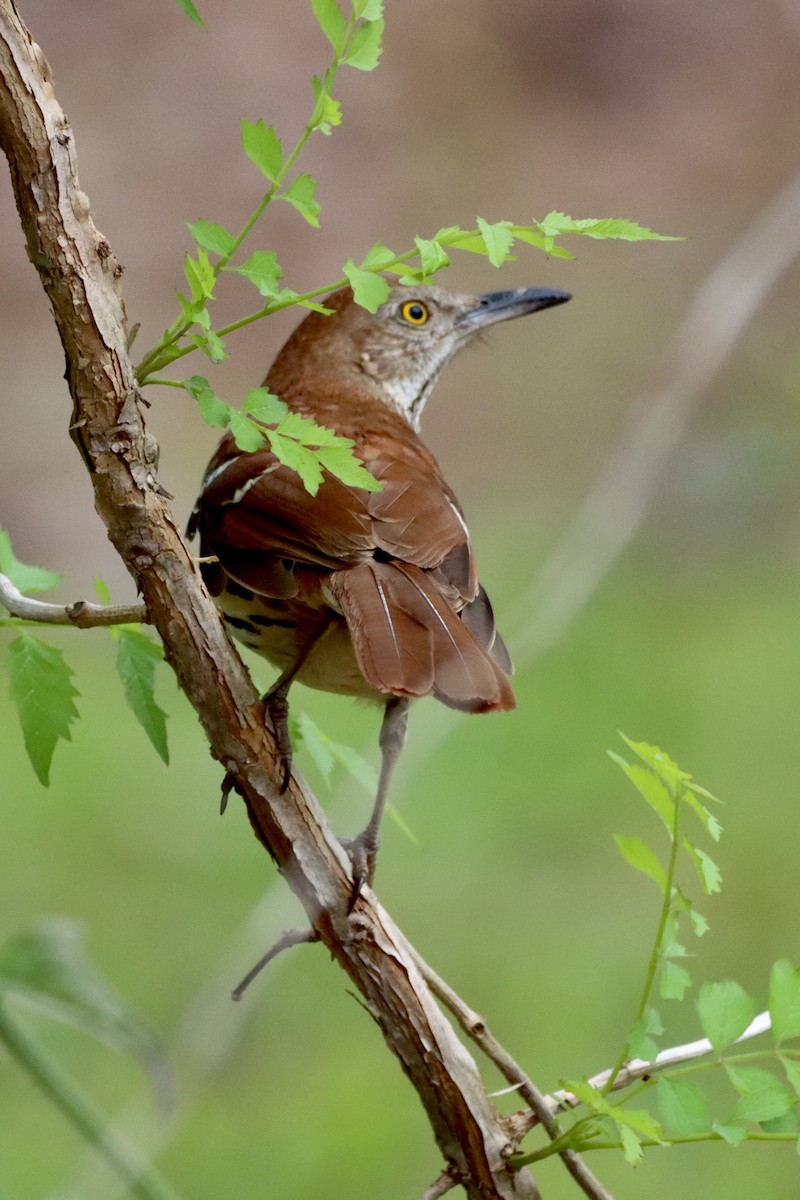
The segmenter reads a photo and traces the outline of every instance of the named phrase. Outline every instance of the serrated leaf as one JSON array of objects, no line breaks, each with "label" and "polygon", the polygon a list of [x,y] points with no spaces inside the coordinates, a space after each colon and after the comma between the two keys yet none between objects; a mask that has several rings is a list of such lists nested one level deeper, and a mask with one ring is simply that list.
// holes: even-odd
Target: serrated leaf
[{"label": "serrated leaf", "polygon": [[654,851],[641,839],[635,836],[628,837],[614,834],[614,839],[624,859],[633,867],[649,877],[659,886],[660,890],[664,892],[667,886],[667,877]]},{"label": "serrated leaf", "polygon": [[207,379],[196,375],[184,381],[183,385],[188,394],[197,402],[200,413],[203,419],[209,426],[219,428],[226,428],[230,421],[231,409],[219,399]]},{"label": "serrated leaf", "polygon": [[800,1124],[795,1104],[785,1112],[775,1117],[760,1121],[759,1122],[760,1127],[766,1132],[771,1133],[797,1133],[800,1128]]},{"label": "serrated leaf", "polygon": [[203,354],[213,362],[218,363],[228,356],[222,341],[217,334],[210,330],[202,333],[187,335],[187,341],[201,350]]},{"label": "serrated leaf", "polygon": [[688,911],[689,919],[692,925],[693,931],[698,938],[703,936],[709,931],[709,924],[706,918],[692,907]]},{"label": "serrated leaf", "polygon": [[691,788],[687,787],[683,790],[682,799],[697,815],[710,835],[717,843],[720,839],[722,830],[720,823],[716,818],[698,799],[694,792],[704,792],[693,783]]},{"label": "serrated leaf", "polygon": [[249,390],[243,405],[243,411],[255,419],[269,425],[277,424],[285,419],[289,411],[287,405],[264,386]]},{"label": "serrated leaf", "polygon": [[747,1137],[747,1131],[740,1126],[725,1124],[715,1121],[712,1126],[713,1131],[720,1135],[728,1144],[735,1148],[740,1145]]},{"label": "serrated leaf", "polygon": [[347,22],[335,0],[311,0],[311,5],[315,16],[320,27],[338,55],[343,49],[347,26]]},{"label": "serrated leaf", "polygon": [[630,1127],[623,1125],[617,1126],[621,1141],[625,1160],[629,1165],[634,1166],[638,1164],[643,1158],[644,1154],[640,1139],[637,1135]]},{"label": "serrated leaf", "polygon": [[235,409],[229,410],[230,428],[238,448],[246,452],[253,452],[261,449],[264,444],[266,431],[262,430],[245,414]]},{"label": "serrated leaf", "polygon": [[542,250],[550,257],[561,259],[572,260],[575,256],[563,247],[556,244],[552,238],[546,238],[534,227],[512,225],[511,229],[516,239]]},{"label": "serrated leaf", "polygon": [[608,218],[575,219],[561,212],[552,211],[537,225],[547,238],[559,236],[565,233],[581,235],[597,239],[616,239],[630,241],[652,240],[665,241],[684,240],[679,237],[656,234],[653,230],[626,219]]},{"label": "serrated leaf", "polygon": [[301,713],[298,722],[302,738],[325,781],[330,785],[330,777],[335,762],[339,763],[371,793],[377,789],[377,775],[373,769],[353,748],[335,741],[321,731],[307,713]]},{"label": "serrated leaf", "polygon": [[242,118],[241,123],[242,146],[246,155],[270,182],[274,182],[280,172],[283,161],[282,145],[273,127],[265,125],[263,119],[252,122]]},{"label": "serrated leaf", "polygon": [[357,27],[352,37],[343,62],[347,65],[362,71],[373,71],[377,66],[382,50],[382,39],[384,28],[384,19],[368,20]]},{"label": "serrated leaf", "polygon": [[624,772],[639,792],[661,819],[667,829],[671,834],[674,822],[674,802],[672,796],[662,780],[650,770],[636,763],[629,763],[614,751],[609,750],[608,755]]},{"label": "serrated leaf", "polygon": [[70,726],[79,715],[73,699],[80,694],[71,683],[73,673],[64,660],[61,651],[44,643],[23,629],[17,638],[8,645],[7,663],[10,680],[10,695],[17,710],[28,755],[37,777],[44,786],[48,785],[53,752],[59,739],[71,740]]},{"label": "serrated leaf", "polygon": [[485,244],[488,257],[491,264],[496,267],[500,267],[509,256],[514,240],[514,236],[509,222],[503,221],[491,224],[479,216],[476,221]]},{"label": "serrated leaf", "polygon": [[330,135],[333,126],[340,126],[342,118],[341,104],[332,97],[327,89],[327,81],[320,80],[316,75],[311,77],[315,100],[315,111],[311,121],[312,126],[326,136]]},{"label": "serrated leaf", "polygon": [[311,226],[319,227],[318,215],[321,211],[321,207],[314,197],[317,182],[309,174],[304,174],[297,177],[287,189],[276,198],[284,200],[291,204],[304,218]]},{"label": "serrated leaf", "polygon": [[383,268],[394,262],[396,258],[395,252],[380,242],[377,242],[367,253],[360,265],[362,269],[372,268],[373,270]]},{"label": "serrated leaf", "polygon": [[274,252],[254,251],[245,264],[227,269],[240,274],[249,279],[263,296],[274,298],[280,294],[278,285],[283,273]]},{"label": "serrated leaf", "polygon": [[25,1007],[77,1028],[137,1058],[150,1072],[154,1082],[163,1089],[166,1081],[166,1062],[155,1038],[139,1017],[102,977],[85,957],[80,928],[74,923],[60,917],[42,922],[30,931],[12,936],[0,946],[0,999],[11,998]]},{"label": "serrated leaf", "polygon": [[350,257],[343,266],[343,272],[351,285],[355,302],[372,314],[376,313],[379,307],[387,300],[390,293],[390,285],[384,277],[371,271],[360,269]]},{"label": "serrated leaf", "polygon": [[776,1044],[800,1035],[800,969],[794,969],[788,960],[783,959],[776,962],[772,968],[769,993],[769,1009],[771,1020],[773,1037]]},{"label": "serrated leaf", "polygon": [[9,534],[0,528],[0,571],[23,593],[39,592],[55,589],[61,582],[62,576],[50,570],[21,563],[14,555]]},{"label": "serrated leaf", "polygon": [[691,775],[684,771],[663,751],[658,747],[642,742],[635,742],[620,731],[620,736],[630,749],[656,773],[668,786],[675,789],[680,785],[692,779]]},{"label": "serrated leaf", "polygon": [[311,496],[315,496],[323,479],[322,469],[314,453],[293,439],[283,436],[279,432],[268,430],[266,434],[273,452],[279,461],[299,474],[304,486]]},{"label": "serrated leaf", "polygon": [[645,1061],[654,1062],[658,1052],[658,1047],[654,1037],[663,1033],[663,1025],[659,1012],[650,1006],[646,1011],[644,1017],[635,1024],[628,1039],[628,1050],[631,1056],[643,1059]]},{"label": "serrated leaf", "polygon": [[740,1095],[733,1116],[733,1120],[764,1122],[782,1116],[796,1105],[796,1098],[775,1075],[761,1068],[748,1066],[738,1066],[733,1063],[725,1063],[725,1070],[735,1089]]},{"label": "serrated leaf", "polygon": [[192,0],[177,0],[180,6],[193,22],[201,28],[205,28],[204,22]]},{"label": "serrated leaf", "polygon": [[221,256],[228,256],[234,249],[234,238],[225,228],[218,224],[212,223],[200,219],[193,224],[187,222],[188,229],[198,245]]},{"label": "serrated leaf", "polygon": [[290,437],[304,445],[317,447],[322,446],[353,446],[353,442],[332,430],[324,426],[319,425],[310,418],[290,410],[281,421],[277,432],[283,436]]},{"label": "serrated leaf", "polygon": [[201,246],[196,259],[187,253],[184,258],[184,272],[190,287],[194,301],[204,301],[212,296],[215,282],[215,273],[205,250]]},{"label": "serrated leaf", "polygon": [[163,647],[137,629],[121,625],[116,631],[118,648],[117,657],[117,668],[127,702],[158,754],[168,766],[169,760],[166,727],[166,714],[156,702],[154,693],[155,685],[155,665],[163,660]]},{"label": "serrated leaf", "polygon": [[691,987],[691,977],[686,969],[671,959],[667,959],[662,962],[659,977],[659,995],[666,1000],[682,1000],[686,992]]},{"label": "serrated leaf", "polygon": [[710,1042],[715,1052],[719,1053],[734,1042],[747,1028],[756,1013],[756,1002],[736,983],[732,981],[703,983],[698,996],[696,1005],[703,1032]]},{"label": "serrated leaf", "polygon": [[320,464],[345,485],[362,488],[368,491],[375,492],[382,490],[382,485],[368,470],[352,449],[344,446],[321,447],[315,452]]},{"label": "serrated leaf", "polygon": [[662,1077],[658,1080],[657,1091],[659,1111],[663,1124],[676,1137],[706,1133],[712,1125],[707,1100],[697,1084],[687,1079]]},{"label": "serrated leaf", "polygon": [[441,269],[449,265],[450,261],[449,257],[439,242],[434,239],[428,240],[418,237],[414,237],[420,259],[420,268],[423,279],[428,279]]}]

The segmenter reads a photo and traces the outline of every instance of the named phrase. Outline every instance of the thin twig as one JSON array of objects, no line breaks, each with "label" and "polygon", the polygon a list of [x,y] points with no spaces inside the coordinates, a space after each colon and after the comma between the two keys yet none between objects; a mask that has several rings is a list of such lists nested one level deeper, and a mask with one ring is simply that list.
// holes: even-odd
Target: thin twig
[{"label": "thin twig", "polygon": [[424,1193],[420,1200],[438,1200],[458,1185],[458,1181],[453,1176],[449,1170],[445,1170]]},{"label": "thin twig", "polygon": [[127,605],[105,606],[83,600],[64,606],[27,597],[4,575],[0,573],[0,603],[14,617],[36,622],[59,625],[69,625],[84,628],[132,623],[147,623],[149,619],[144,604],[138,602]]},{"label": "thin twig", "polygon": [[[554,1119],[554,1108],[549,1098],[540,1091],[519,1065],[489,1030],[484,1019],[467,1005],[443,979],[413,950],[414,957],[418,968],[434,994],[456,1019],[466,1035],[477,1044],[528,1104],[536,1119],[534,1123],[541,1124],[552,1141],[560,1135]],[[584,1193],[593,1200],[613,1200],[613,1196],[588,1169],[575,1151],[566,1148],[558,1152],[567,1170]]]},{"label": "thin twig", "polygon": [[234,1001],[239,1001],[249,985],[268,964],[282,952],[295,946],[319,941],[319,935],[314,929],[293,929],[285,931],[269,950],[248,972],[231,994]]}]

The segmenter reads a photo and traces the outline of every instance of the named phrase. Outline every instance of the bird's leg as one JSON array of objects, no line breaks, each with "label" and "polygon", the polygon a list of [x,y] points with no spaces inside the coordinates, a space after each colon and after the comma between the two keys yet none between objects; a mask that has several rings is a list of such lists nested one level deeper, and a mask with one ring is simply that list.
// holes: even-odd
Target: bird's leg
[{"label": "bird's leg", "polygon": [[283,794],[287,789],[292,767],[293,753],[288,724],[288,694],[290,686],[307,660],[311,652],[330,627],[333,619],[333,614],[326,611],[310,636],[302,646],[296,658],[283,672],[262,698],[272,723],[282,771],[279,793]]},{"label": "bird's leg", "polygon": [[411,701],[406,697],[393,697],[386,704],[379,740],[382,759],[376,798],[369,823],[359,836],[346,845],[351,858],[353,886],[349,906],[351,912],[365,883],[371,885],[374,873],[380,840],[380,825],[385,807],[390,780],[398,758],[406,740],[408,713]]}]

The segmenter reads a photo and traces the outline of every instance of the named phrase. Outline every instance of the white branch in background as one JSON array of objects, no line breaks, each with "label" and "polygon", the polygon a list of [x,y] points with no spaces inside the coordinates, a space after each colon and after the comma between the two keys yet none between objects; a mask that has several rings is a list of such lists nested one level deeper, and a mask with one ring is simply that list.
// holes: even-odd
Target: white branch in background
[{"label": "white branch in background", "polygon": [[[703,1038],[689,1043],[666,1049],[658,1053],[654,1062],[649,1062],[639,1059],[632,1059],[628,1061],[615,1079],[612,1090],[620,1089],[659,1070],[701,1057],[713,1052],[713,1047],[708,1039]],[[744,1032],[736,1039],[735,1044],[748,1040],[768,1031],[771,1027],[770,1013],[764,1011],[756,1016]],[[567,1090],[558,1091],[547,1097],[547,1104],[555,1111],[568,1107],[574,1107],[581,1102]],[[595,1088],[602,1089],[607,1082],[611,1072],[606,1070],[588,1080]]]},{"label": "white branch in background", "polygon": [[127,605],[105,606],[86,601],[80,601],[64,606],[31,598],[22,594],[6,575],[0,574],[0,604],[14,617],[36,622],[61,625],[69,625],[85,628],[132,623],[145,623],[149,620],[145,606],[140,602]]}]

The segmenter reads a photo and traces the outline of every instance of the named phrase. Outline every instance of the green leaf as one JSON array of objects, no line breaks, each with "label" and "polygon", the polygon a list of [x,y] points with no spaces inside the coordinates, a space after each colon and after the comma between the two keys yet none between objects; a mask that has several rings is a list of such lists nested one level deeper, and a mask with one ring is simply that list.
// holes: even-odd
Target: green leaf
[{"label": "green leaf", "polygon": [[538,231],[538,227],[519,226],[511,224],[511,229],[516,239],[542,250],[550,257],[561,259],[572,260],[575,256],[563,247],[556,245],[552,237],[547,239]]},{"label": "green leaf", "polygon": [[712,798],[709,793],[693,784],[691,788],[685,788],[682,794],[682,799],[697,815],[714,841],[719,841],[721,836],[722,828],[718,820],[697,798],[694,792],[698,791]]},{"label": "green leaf", "polygon": [[226,428],[230,421],[230,408],[219,399],[206,378],[196,375],[184,381],[183,385],[188,394],[198,403],[200,413],[204,421],[210,426],[218,428]]},{"label": "green leaf", "polygon": [[794,969],[788,960],[783,959],[776,962],[772,968],[769,993],[769,1009],[771,1020],[773,1037],[776,1044],[800,1035],[800,969]]},{"label": "green leaf", "polygon": [[354,0],[353,7],[356,17],[371,21],[380,19],[383,15],[383,0]]},{"label": "green leaf", "polygon": [[234,237],[220,225],[200,219],[194,224],[187,223],[187,227],[198,245],[220,256],[226,256],[233,252],[234,246]]},{"label": "green leaf", "polygon": [[14,555],[9,534],[0,528],[0,573],[4,574],[21,592],[26,593],[46,591],[58,587],[62,579],[61,575],[46,569],[23,564]]},{"label": "green leaf", "polygon": [[680,237],[661,235],[630,220],[607,218],[597,219],[593,218],[577,220],[561,212],[553,211],[537,224],[547,239],[567,233],[586,236],[597,239],[614,239],[630,241],[652,240],[663,241],[673,241],[684,240]]},{"label": "green leaf", "polygon": [[229,409],[230,428],[238,448],[246,452],[253,452],[259,450],[264,446],[266,431],[261,429],[245,414],[235,409]]},{"label": "green leaf", "polygon": [[608,750],[609,756],[624,772],[644,798],[661,819],[668,831],[672,832],[674,821],[674,802],[671,794],[661,779],[650,770],[636,763],[629,763],[614,751]]},{"label": "green leaf", "polygon": [[696,868],[705,894],[709,895],[720,891],[722,879],[721,873],[716,863],[702,850],[696,847],[684,838],[682,844],[683,849],[689,854]]},{"label": "green leaf", "polygon": [[330,784],[331,773],[336,762],[345,767],[348,772],[372,794],[377,789],[377,775],[373,769],[353,748],[335,741],[321,731],[307,713],[301,713],[298,719],[298,724],[303,741],[326,783]]},{"label": "green leaf", "polygon": [[227,355],[224,344],[217,334],[210,330],[202,333],[187,335],[187,341],[194,345],[199,349],[212,361],[216,363],[222,361]]},{"label": "green leaf", "polygon": [[658,1046],[653,1037],[663,1033],[663,1025],[660,1015],[656,1009],[648,1007],[645,1012],[644,1017],[635,1024],[629,1036],[628,1043],[628,1051],[631,1056],[640,1058],[648,1062],[654,1062],[658,1052]]},{"label": "green leaf", "polygon": [[278,285],[283,273],[274,252],[254,251],[246,263],[240,266],[225,268],[242,275],[255,285],[262,296],[275,298],[279,295]]},{"label": "green leaf", "polygon": [[289,411],[281,421],[277,431],[282,436],[290,437],[304,445],[317,447],[322,446],[344,446],[351,447],[355,444],[349,439],[345,438],[329,428],[316,424],[312,419],[296,412]]},{"label": "green leaf", "polygon": [[655,853],[643,840],[636,836],[628,837],[614,834],[614,839],[624,859],[633,867],[653,879],[663,893],[667,886],[667,877]]},{"label": "green leaf", "polygon": [[691,923],[695,936],[701,937],[708,932],[709,924],[706,918],[691,906],[688,911],[689,919]]},{"label": "green leaf", "polygon": [[382,50],[382,39],[384,28],[384,21],[380,19],[366,21],[357,27],[350,42],[347,52],[343,60],[345,64],[362,71],[373,71],[377,66]]},{"label": "green leaf", "polygon": [[318,218],[321,207],[314,197],[317,182],[308,174],[297,176],[288,189],[275,198],[289,202],[304,218],[311,226],[320,227]]},{"label": "green leaf", "polygon": [[106,606],[110,604],[111,599],[110,595],[110,591],[105,581],[101,578],[97,577],[93,581],[96,594],[100,603]]},{"label": "green leaf", "polygon": [[165,763],[169,764],[169,755],[166,728],[166,714],[155,701],[155,665],[163,660],[163,647],[134,627],[121,626],[114,630],[118,646],[117,659],[117,669],[128,704],[159,755]]},{"label": "green leaf", "polygon": [[657,1091],[659,1110],[662,1122],[673,1135],[678,1137],[704,1133],[710,1130],[711,1122],[707,1100],[697,1084],[690,1080],[679,1078],[673,1079],[663,1076],[658,1080]]},{"label": "green leaf", "polygon": [[282,145],[272,126],[266,126],[262,118],[253,123],[242,118],[241,125],[242,145],[246,155],[270,182],[274,182],[280,172],[283,161]]},{"label": "green leaf", "polygon": [[266,430],[266,434],[273,452],[279,461],[299,474],[304,486],[311,496],[315,496],[323,479],[323,472],[315,454],[310,450],[291,438],[281,435],[279,431]]},{"label": "green leaf", "polygon": [[285,419],[289,412],[288,406],[264,386],[249,390],[243,405],[243,411],[255,419],[269,425],[277,424]]},{"label": "green leaf", "polygon": [[775,1075],[761,1068],[746,1066],[737,1066],[733,1063],[726,1063],[724,1068],[740,1097],[733,1115],[733,1120],[763,1122],[782,1116],[796,1105],[796,1098]]},{"label": "green leaf", "polygon": [[634,1166],[638,1164],[644,1157],[641,1140],[638,1136],[630,1127],[623,1125],[617,1125],[622,1145],[625,1160],[629,1165]]},{"label": "green leaf", "polygon": [[335,0],[311,0],[311,5],[318,23],[337,55],[343,50],[347,27],[347,22]]},{"label": "green leaf", "polygon": [[651,768],[669,787],[675,790],[681,785],[692,779],[691,775],[680,769],[667,754],[657,747],[643,742],[634,742],[620,731],[620,735],[629,748]]},{"label": "green leaf", "polygon": [[316,75],[311,77],[315,100],[315,110],[311,122],[312,127],[319,130],[324,136],[329,136],[333,127],[341,124],[342,118],[340,102],[333,99],[328,90],[327,82],[320,80]]},{"label": "green leaf", "polygon": [[85,957],[80,928],[73,922],[61,918],[43,921],[28,932],[12,936],[0,946],[0,999],[11,998],[27,1008],[82,1030],[122,1051],[133,1055],[149,1070],[154,1081],[163,1087],[166,1080],[166,1064],[156,1040],[138,1016],[99,974]]},{"label": "green leaf", "polygon": [[195,301],[204,301],[212,296],[215,282],[215,273],[205,250],[201,246],[196,259],[187,254],[184,259],[184,272],[191,288],[192,296]]},{"label": "green leaf", "polygon": [[509,258],[514,239],[509,222],[503,221],[491,224],[479,216],[476,220],[485,244],[488,257],[491,264],[498,268]]},{"label": "green leaf", "polygon": [[195,5],[192,0],[178,0],[179,5],[195,24],[202,28],[205,28],[204,23]]},{"label": "green leaf", "polygon": [[373,315],[387,299],[390,293],[390,286],[386,279],[372,271],[364,270],[354,264],[350,257],[343,266],[343,272],[350,283],[355,301]]},{"label": "green leaf", "polygon": [[725,1124],[715,1121],[712,1126],[713,1131],[720,1135],[728,1144],[735,1148],[739,1146],[747,1137],[747,1131],[740,1126],[736,1126],[731,1124]]},{"label": "green leaf", "polygon": [[415,242],[420,258],[421,272],[424,278],[432,277],[439,270],[449,265],[450,260],[440,243],[435,240],[428,240],[415,236]]},{"label": "green leaf", "polygon": [[797,1060],[789,1058],[779,1053],[778,1057],[789,1081],[797,1096],[800,1097],[800,1064]]},{"label": "green leaf", "polygon": [[375,492],[382,490],[382,485],[368,470],[352,449],[344,446],[322,447],[316,451],[316,456],[321,465],[344,484]]},{"label": "green leaf", "polygon": [[361,264],[362,269],[372,268],[373,270],[383,268],[394,262],[397,257],[393,251],[382,243],[378,241],[368,252],[365,256]]},{"label": "green leaf", "polygon": [[59,739],[71,740],[70,726],[78,715],[73,699],[79,694],[71,682],[73,672],[65,663],[61,651],[42,642],[24,629],[17,638],[8,645],[7,662],[10,679],[10,695],[17,709],[27,752],[37,777],[43,785],[47,786],[53,753]]},{"label": "green leaf", "polygon": [[800,1128],[800,1121],[796,1109],[796,1105],[794,1105],[785,1112],[775,1117],[763,1120],[758,1123],[765,1132],[774,1133],[797,1133]]},{"label": "green leaf", "polygon": [[666,1000],[682,1000],[686,992],[691,985],[691,977],[686,969],[670,959],[662,961],[659,979],[659,995]]},{"label": "green leaf", "polygon": [[696,1005],[703,1032],[710,1041],[715,1052],[719,1053],[737,1040],[751,1022],[756,1012],[756,1002],[734,981],[704,983],[700,990]]}]

